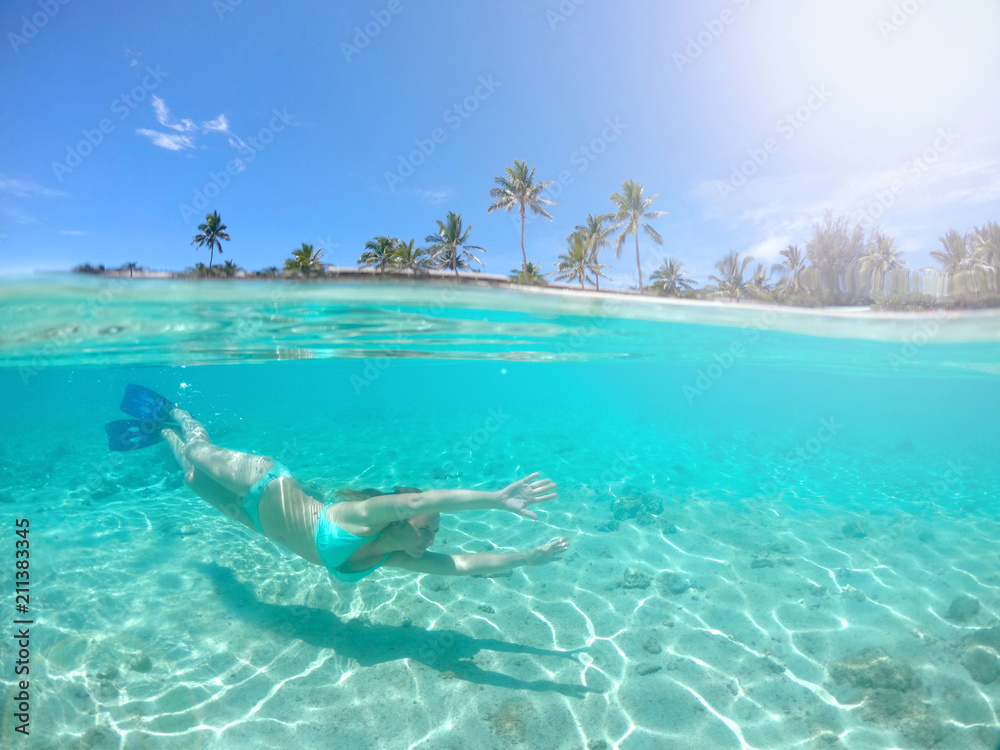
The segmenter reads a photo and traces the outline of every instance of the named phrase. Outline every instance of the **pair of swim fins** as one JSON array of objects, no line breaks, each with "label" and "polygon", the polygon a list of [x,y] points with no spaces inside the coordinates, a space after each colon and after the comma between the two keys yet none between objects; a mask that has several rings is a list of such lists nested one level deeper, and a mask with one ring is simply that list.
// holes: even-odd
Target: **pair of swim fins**
[{"label": "pair of swim fins", "polygon": [[105,425],[111,451],[130,451],[149,446],[159,442],[163,439],[160,433],[162,425],[166,423],[174,423],[169,414],[175,406],[171,401],[149,389],[135,384],[128,384],[120,408],[135,419],[111,421]]}]

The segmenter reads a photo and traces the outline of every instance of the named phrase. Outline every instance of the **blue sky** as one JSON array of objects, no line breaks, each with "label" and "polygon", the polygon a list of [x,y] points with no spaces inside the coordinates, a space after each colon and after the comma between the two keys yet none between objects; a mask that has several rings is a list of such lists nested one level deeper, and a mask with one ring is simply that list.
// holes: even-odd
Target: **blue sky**
[{"label": "blue sky", "polygon": [[[82,262],[183,269],[209,257],[189,244],[206,212],[218,209],[232,236],[223,256],[250,270],[279,265],[304,241],[324,248],[326,262],[353,266],[368,239],[383,234],[421,241],[450,210],[474,226],[469,240],[486,248],[485,270],[503,274],[520,264],[519,227],[514,214],[487,213],[493,179],[517,158],[536,168],[536,180],[552,180],[553,222],[533,220],[526,229],[527,257],[550,269],[571,230],[589,214],[611,211],[609,197],[627,178],[642,182],[666,215],[654,222],[664,246],[640,239],[644,277],[668,257],[681,259],[689,275],[703,283],[716,261],[732,249],[771,263],[787,243],[805,244],[813,224],[829,209],[894,235],[912,269],[928,265],[939,234],[1000,219],[1000,43],[1000,5],[994,0],[866,0],[662,2],[481,2],[395,0],[277,3],[243,0],[84,3],[77,0],[5,2],[0,11],[0,273],[67,268]],[[631,238],[619,261],[606,251],[614,286],[635,285],[634,247]]]}]

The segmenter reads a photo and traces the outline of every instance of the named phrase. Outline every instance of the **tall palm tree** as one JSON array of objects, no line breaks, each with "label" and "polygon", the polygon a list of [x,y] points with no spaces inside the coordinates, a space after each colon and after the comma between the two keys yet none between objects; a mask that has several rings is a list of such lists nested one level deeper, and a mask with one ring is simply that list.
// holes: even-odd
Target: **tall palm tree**
[{"label": "tall palm tree", "polygon": [[360,257],[358,262],[367,265],[378,265],[380,273],[383,273],[386,266],[390,261],[398,243],[397,239],[386,237],[388,236],[377,236],[366,243],[364,247],[365,251]]},{"label": "tall palm tree", "polygon": [[191,244],[197,244],[198,249],[206,244],[210,249],[210,262],[208,268],[210,274],[215,250],[216,246],[222,255],[221,240],[230,241],[230,237],[226,232],[227,226],[221,222],[221,218],[216,210],[212,213],[206,215],[206,221],[198,227],[199,233],[194,236]]},{"label": "tall palm tree", "polygon": [[942,246],[942,250],[931,251],[930,255],[942,268],[953,290],[956,284],[956,277],[962,278],[961,274],[967,271],[972,271],[972,276],[976,291],[978,295],[978,285],[975,278],[977,261],[976,253],[972,251],[972,237],[968,234],[963,234],[955,230],[948,230],[944,236],[939,236],[938,239]]},{"label": "tall palm tree", "polygon": [[530,261],[523,269],[511,269],[511,280],[521,284],[532,285],[544,285],[547,283],[543,278],[546,274],[542,273],[539,267]]},{"label": "tall palm tree", "polygon": [[754,272],[746,286],[746,290],[755,298],[759,298],[771,291],[773,287],[769,283],[771,275],[767,272],[763,263],[758,263]]},{"label": "tall palm tree", "polygon": [[873,274],[873,292],[883,293],[885,277],[888,272],[897,270],[904,267],[907,262],[900,257],[900,251],[895,247],[894,239],[878,231],[874,231],[870,239],[865,254],[858,260],[860,270],[871,270]]},{"label": "tall palm tree", "polygon": [[322,273],[323,267],[321,260],[323,253],[322,248],[314,249],[313,244],[308,244],[303,242],[300,248],[292,251],[292,257],[284,261],[284,271],[292,273],[299,273],[307,277],[315,274]]},{"label": "tall palm tree", "polygon": [[643,197],[643,184],[629,180],[622,183],[622,194],[614,193],[609,197],[618,209],[613,218],[615,231],[622,228],[616,244],[616,259],[620,256],[626,238],[631,234],[635,235],[636,259],[639,281],[639,291],[641,295],[643,286],[638,239],[640,228],[657,244],[662,245],[663,239],[645,220],[657,218],[667,213],[663,211],[647,211],[657,194],[652,195],[648,198]]},{"label": "tall palm tree", "polygon": [[843,291],[847,291],[852,285],[848,277],[849,269],[865,254],[864,229],[860,223],[852,225],[846,216],[835,217],[832,211],[827,211],[823,223],[814,223],[812,235],[806,243],[806,253],[805,260],[811,264],[809,271],[813,276],[817,290],[830,292],[836,297]]},{"label": "tall palm tree", "polygon": [[525,162],[514,159],[513,167],[505,168],[505,176],[494,178],[497,187],[490,189],[490,197],[496,201],[488,209],[488,213],[501,209],[508,212],[518,205],[521,222],[521,246],[524,269],[527,264],[524,242],[524,232],[527,207],[534,213],[552,221],[552,216],[543,209],[542,205],[559,205],[540,196],[542,192],[553,181],[534,182],[534,167],[529,172]]},{"label": "tall palm tree", "polygon": [[720,277],[710,276],[710,280],[717,282],[720,293],[727,294],[730,299],[734,299],[738,302],[741,294],[745,291],[746,285],[743,276],[747,265],[754,260],[752,256],[747,256],[741,262],[737,252],[733,251],[715,264],[721,275]]},{"label": "tall palm tree", "polygon": [[783,257],[783,261],[772,266],[772,272],[781,273],[783,285],[790,287],[794,293],[799,293],[801,286],[801,275],[806,266],[804,255],[797,245],[789,244],[786,249],[780,251],[779,255]]},{"label": "tall palm tree", "polygon": [[[599,264],[599,254],[602,249],[611,246],[610,236],[615,229],[612,225],[604,226],[605,222],[612,219],[612,214],[604,214],[598,215],[588,214],[585,224],[576,226],[575,231],[581,235],[594,262]],[[599,279],[603,274],[598,273],[595,278],[596,290],[599,291]]]},{"label": "tall palm tree", "polygon": [[482,261],[470,251],[473,250],[485,252],[484,248],[466,244],[473,225],[471,223],[463,232],[463,228],[461,215],[449,212],[445,222],[437,221],[439,229],[437,234],[429,234],[424,241],[431,244],[427,249],[439,264],[451,267],[457,277],[459,267],[464,267],[467,263],[467,259],[471,258],[481,265]]},{"label": "tall palm tree", "polygon": [[939,236],[938,240],[941,244],[943,249],[930,252],[931,257],[940,264],[943,269],[950,277],[966,268],[970,260],[970,236],[961,234],[956,230],[948,230],[944,236]]},{"label": "tall palm tree", "polygon": [[1000,296],[1000,223],[992,221],[981,227],[975,227],[972,233],[973,244],[978,260],[978,264],[986,270],[991,270],[994,278],[994,291]]},{"label": "tall palm tree", "polygon": [[557,280],[579,281],[582,290],[584,287],[584,283],[592,281],[588,274],[591,269],[591,255],[584,239],[579,233],[575,233],[567,238],[568,247],[566,252],[559,256],[557,262],[553,264],[557,269],[556,276]]},{"label": "tall palm tree", "polygon": [[687,291],[693,289],[693,284],[685,278],[682,269],[683,263],[670,257],[650,276],[651,286],[660,290],[668,296],[676,296],[678,292],[682,290]]},{"label": "tall palm tree", "polygon": [[400,269],[407,269],[414,271],[423,267],[425,262],[426,251],[422,248],[415,248],[415,238],[407,242],[397,240],[394,250],[391,256],[391,261],[394,266]]}]

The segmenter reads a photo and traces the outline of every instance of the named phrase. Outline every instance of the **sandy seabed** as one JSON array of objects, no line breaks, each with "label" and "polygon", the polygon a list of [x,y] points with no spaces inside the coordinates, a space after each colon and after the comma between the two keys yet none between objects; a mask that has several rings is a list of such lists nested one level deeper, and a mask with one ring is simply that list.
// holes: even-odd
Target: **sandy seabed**
[{"label": "sandy seabed", "polygon": [[[573,547],[560,563],[484,578],[422,576],[404,571],[381,571],[351,588],[209,509],[188,491],[164,446],[113,457],[113,469],[96,487],[75,477],[88,458],[69,451],[48,457],[51,475],[69,482],[38,487],[27,471],[8,471],[0,502],[31,494],[35,624],[32,628],[32,736],[25,742],[13,734],[11,670],[5,670],[4,746],[42,748],[230,748],[329,747],[455,750],[647,748],[995,748],[1000,740],[1000,626],[1000,526],[995,511],[832,503],[789,487],[770,495],[684,487],[684,456],[672,456],[673,487],[640,488],[637,477],[663,476],[663,467],[637,459],[608,487],[595,473],[599,449],[542,437],[536,447],[516,433],[496,437],[479,462],[480,480],[500,482],[508,471],[490,459],[532,450],[569,480],[538,523],[488,511],[445,517],[435,548],[445,552],[523,549],[558,535],[570,535]],[[402,483],[405,422],[364,438],[383,448],[380,474],[321,479],[347,442],[288,461],[299,478],[317,489]],[[407,476],[432,476],[441,463],[432,455],[405,464]]]}]

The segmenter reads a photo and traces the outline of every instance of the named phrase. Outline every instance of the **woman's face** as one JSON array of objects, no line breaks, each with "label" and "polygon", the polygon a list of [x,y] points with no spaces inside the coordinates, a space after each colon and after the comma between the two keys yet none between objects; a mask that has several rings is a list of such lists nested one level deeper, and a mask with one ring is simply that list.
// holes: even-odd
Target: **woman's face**
[{"label": "woman's face", "polygon": [[407,523],[413,541],[406,551],[412,556],[421,557],[434,540],[440,524],[439,514],[430,514],[409,519]]}]

